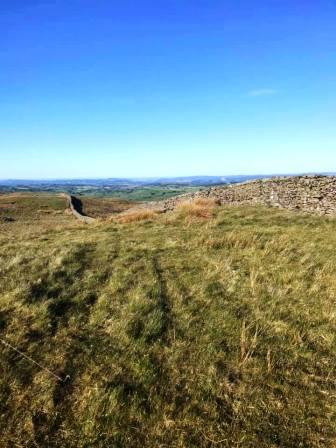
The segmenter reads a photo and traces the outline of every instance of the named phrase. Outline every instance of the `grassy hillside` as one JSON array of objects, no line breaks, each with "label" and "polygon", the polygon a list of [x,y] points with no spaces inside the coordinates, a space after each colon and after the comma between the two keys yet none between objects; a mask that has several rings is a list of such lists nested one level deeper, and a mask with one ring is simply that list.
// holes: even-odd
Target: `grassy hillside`
[{"label": "grassy hillside", "polygon": [[92,217],[107,217],[117,213],[123,212],[134,205],[134,202],[113,198],[107,198],[93,197],[81,196],[80,199],[82,203],[82,209],[85,214]]},{"label": "grassy hillside", "polygon": [[29,224],[32,220],[38,220],[42,214],[51,214],[55,215],[64,211],[66,204],[64,198],[55,195],[40,193],[38,194],[20,193],[14,194],[0,194],[0,219],[8,216],[14,219],[26,220]]},{"label": "grassy hillside", "polygon": [[70,226],[76,223],[74,219],[69,218],[70,210],[66,210],[67,204],[66,199],[52,194],[42,193],[36,194],[22,193],[17,193],[13,194],[0,194],[0,234],[6,242],[8,239],[23,240],[31,236],[40,234],[41,232],[53,229],[61,229],[65,226]]},{"label": "grassy hillside", "polygon": [[87,227],[63,213],[63,204],[58,203],[52,215],[28,213],[24,221],[2,222],[0,237],[0,337],[62,377],[70,374],[70,380],[63,383],[0,343],[0,447],[177,447],[334,447],[336,443],[335,379],[336,289],[336,221],[264,208],[215,208],[214,215],[182,209],[141,222],[117,223],[100,222]]}]

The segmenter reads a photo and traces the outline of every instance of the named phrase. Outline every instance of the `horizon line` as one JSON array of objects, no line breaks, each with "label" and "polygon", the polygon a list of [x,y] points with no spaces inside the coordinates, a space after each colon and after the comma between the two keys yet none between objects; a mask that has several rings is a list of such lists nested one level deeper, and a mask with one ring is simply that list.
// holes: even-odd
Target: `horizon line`
[{"label": "horizon line", "polygon": [[336,174],[336,171],[306,171],[304,172],[283,172],[244,174],[241,173],[237,174],[225,174],[211,175],[207,174],[199,175],[179,175],[175,176],[171,175],[161,176],[137,176],[109,177],[93,177],[89,176],[73,177],[68,177],[24,178],[0,178],[0,182],[9,181],[13,182],[18,181],[48,181],[77,180],[145,180],[158,179],[156,180],[165,179],[195,178],[227,178],[241,176],[241,177],[266,176],[274,177],[281,176],[291,176],[314,175],[331,175]]}]

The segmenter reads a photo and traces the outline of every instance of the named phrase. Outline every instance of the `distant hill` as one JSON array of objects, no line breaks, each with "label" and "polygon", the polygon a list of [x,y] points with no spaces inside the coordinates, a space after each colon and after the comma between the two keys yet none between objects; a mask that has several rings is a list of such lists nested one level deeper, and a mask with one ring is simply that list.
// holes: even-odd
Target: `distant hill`
[{"label": "distant hill", "polygon": [[195,176],[155,178],[118,178],[96,179],[52,179],[30,180],[18,179],[0,180],[0,193],[21,192],[34,192],[65,193],[83,196],[108,197],[112,197],[123,200],[148,201],[160,200],[212,186],[229,184],[259,178],[265,176]]},{"label": "distant hill", "polygon": [[235,182],[239,182],[250,179],[254,179],[264,177],[263,175],[258,175],[254,176],[194,176],[172,177],[133,178],[120,178],[92,179],[88,178],[76,179],[43,179],[39,180],[19,179],[0,180],[0,187],[11,187],[40,188],[44,188],[48,186],[88,186],[105,187],[112,186],[121,188],[124,187],[134,187],[160,185],[166,185],[205,186],[219,184],[225,184]]},{"label": "distant hill", "polygon": [[209,187],[234,184],[256,179],[275,177],[275,175],[256,174],[256,175],[203,176],[158,177],[146,178],[133,178],[81,179],[46,179],[36,180],[14,179],[0,180],[0,193],[21,192],[33,192],[66,193],[78,196],[105,197],[115,198],[119,200],[134,201],[153,201],[165,199],[187,193],[191,193]]},{"label": "distant hill", "polygon": [[[244,175],[208,176],[190,176],[168,177],[126,178],[90,178],[68,179],[39,179],[35,180],[25,179],[8,179],[0,180],[0,188],[14,188],[37,189],[41,190],[52,187],[56,188],[60,187],[89,186],[102,188],[107,187],[124,188],[154,186],[168,186],[172,185],[191,186],[205,186],[227,184],[238,183],[250,180],[280,176],[287,176],[285,172],[284,174],[266,174]],[[336,173],[317,173],[325,175],[335,175]]]}]

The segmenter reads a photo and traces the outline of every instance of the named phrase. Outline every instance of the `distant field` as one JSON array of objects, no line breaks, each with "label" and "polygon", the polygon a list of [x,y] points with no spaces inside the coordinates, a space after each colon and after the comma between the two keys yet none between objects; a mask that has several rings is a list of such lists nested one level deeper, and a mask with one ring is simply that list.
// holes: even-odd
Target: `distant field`
[{"label": "distant field", "polygon": [[109,192],[96,192],[92,191],[91,193],[87,191],[85,193],[86,195],[90,194],[97,195],[108,196],[126,200],[139,201],[152,201],[164,199],[175,196],[185,193],[199,190],[201,187],[137,187],[139,188],[134,188],[118,190],[112,190]]},{"label": "distant field", "polygon": [[41,193],[52,194],[59,194],[65,192],[83,197],[112,198],[128,201],[151,201],[169,198],[170,197],[185,193],[198,190],[203,187],[199,186],[195,187],[171,185],[163,186],[143,186],[116,188],[118,187],[110,187],[106,188],[85,186],[81,185],[75,186],[68,185],[64,186],[60,185],[60,186],[14,187],[0,187],[0,193],[24,193],[28,194],[33,193],[37,194]]},{"label": "distant field", "polygon": [[119,448],[188,448],[233,447],[256,448],[331,448],[336,446],[336,314],[336,220],[308,216],[279,210],[256,207],[214,207],[206,203],[127,224],[100,222],[93,225],[83,225],[64,212],[64,200],[50,196],[6,198],[0,196],[1,216],[13,215],[16,221],[0,223],[0,337],[62,377],[70,374],[70,381],[62,383],[6,346],[0,345],[0,447]]}]

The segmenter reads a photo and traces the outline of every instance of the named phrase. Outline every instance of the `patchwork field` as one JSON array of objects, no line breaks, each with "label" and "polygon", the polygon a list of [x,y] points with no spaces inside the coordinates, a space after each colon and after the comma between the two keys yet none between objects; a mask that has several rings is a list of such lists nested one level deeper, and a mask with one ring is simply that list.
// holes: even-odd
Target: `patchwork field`
[{"label": "patchwork field", "polygon": [[[40,364],[36,365],[4,344],[0,343],[0,447],[177,447],[262,447],[334,447],[336,443],[336,340],[336,220],[259,207],[219,207],[209,203],[181,206],[176,211],[123,223],[100,220],[91,226],[81,224],[65,211],[65,199],[49,195],[33,195],[0,196],[0,338]],[[40,366],[50,369],[61,381]]]},{"label": "patchwork field", "polygon": [[51,195],[58,195],[65,193],[83,197],[112,199],[123,201],[151,201],[162,200],[182,194],[197,191],[201,188],[210,184],[207,184],[194,186],[191,184],[173,184],[143,185],[131,184],[107,186],[101,185],[83,185],[74,183],[70,184],[64,184],[60,181],[53,184],[35,184],[27,182],[24,186],[6,185],[0,183],[0,194],[33,194],[38,195],[42,192]]}]

